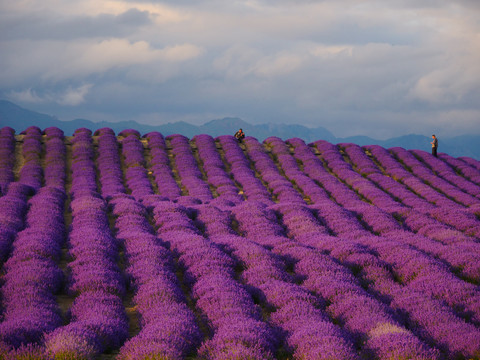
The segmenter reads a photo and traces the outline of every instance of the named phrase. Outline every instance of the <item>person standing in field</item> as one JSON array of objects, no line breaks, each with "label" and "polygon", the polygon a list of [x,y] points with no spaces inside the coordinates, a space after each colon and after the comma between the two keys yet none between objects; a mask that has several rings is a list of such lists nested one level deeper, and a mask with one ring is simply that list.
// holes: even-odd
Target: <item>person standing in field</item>
[{"label": "person standing in field", "polygon": [[432,135],[432,139],[433,139],[431,143],[432,147],[432,155],[436,157],[437,157],[438,141],[438,140],[434,134]]}]

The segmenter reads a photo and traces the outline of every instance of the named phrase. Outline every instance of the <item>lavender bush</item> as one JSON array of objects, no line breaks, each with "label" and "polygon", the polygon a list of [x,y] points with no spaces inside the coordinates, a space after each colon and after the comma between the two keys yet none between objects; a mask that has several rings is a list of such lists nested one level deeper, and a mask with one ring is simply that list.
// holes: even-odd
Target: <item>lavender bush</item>
[{"label": "lavender bush", "polygon": [[57,128],[40,129],[34,125],[16,135],[14,129],[0,128],[0,262],[3,268],[0,289],[0,359],[94,359],[106,357],[120,359],[399,359],[480,359],[480,161],[469,158],[454,158],[442,152],[437,159],[423,151],[318,141],[308,145],[301,139],[268,138],[262,143],[249,136],[241,144],[232,136],[197,135],[190,139],[178,134],[165,137],[157,131],[143,135],[133,128],[116,133],[111,129],[77,129],[71,138]]}]

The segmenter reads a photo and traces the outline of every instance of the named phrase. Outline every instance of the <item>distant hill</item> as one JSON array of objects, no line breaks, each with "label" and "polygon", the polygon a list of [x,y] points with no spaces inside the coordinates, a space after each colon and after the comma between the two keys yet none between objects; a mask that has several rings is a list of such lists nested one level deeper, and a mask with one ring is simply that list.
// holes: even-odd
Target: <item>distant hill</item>
[{"label": "distant hill", "polygon": [[276,136],[283,139],[295,137],[301,138],[308,142],[320,139],[331,141],[335,141],[335,136],[326,129],[322,127],[314,128],[309,128],[299,125],[277,124],[266,124],[252,125],[239,118],[225,118],[211,121],[198,127],[196,133],[206,133],[215,136],[227,134],[232,134],[240,128],[242,128],[248,136],[253,136],[261,141],[271,136]]},{"label": "distant hill", "polygon": [[[357,136],[345,138],[338,138],[334,141],[337,143],[346,142],[354,143],[362,146],[374,144],[379,145],[385,148],[400,147],[407,149],[419,149],[427,151],[430,151],[430,142],[432,141],[431,137],[415,134],[410,134],[385,140],[378,140],[362,136]],[[448,138],[439,138],[439,152],[445,152],[455,157],[464,156],[480,159],[480,135],[464,135]]]},{"label": "distant hill", "polygon": [[83,119],[77,119],[70,121],[61,121],[54,117],[25,109],[15,104],[5,100],[0,100],[0,126],[9,126],[13,128],[18,132],[22,131],[28,127],[34,125],[42,129],[53,126],[62,129],[66,135],[70,135],[77,129],[81,127],[89,128],[93,131],[100,128],[107,127],[111,128],[117,133],[123,130],[133,128],[143,134],[154,131],[158,131],[165,135],[178,133],[190,137],[198,134],[205,133],[214,136],[229,134],[234,134],[239,128],[243,128],[247,135],[254,136],[261,141],[270,136],[277,136],[284,139],[295,137],[301,138],[308,142],[320,139],[331,141],[335,141],[335,136],[326,129],[321,127],[313,129],[299,125],[277,124],[279,125],[269,124],[252,125],[239,118],[226,118],[213,120],[198,126],[183,122],[168,123],[155,126],[143,124],[134,121],[112,122],[95,122]]},{"label": "distant hill", "polygon": [[[202,133],[214,136],[232,134],[241,127],[248,136],[253,136],[262,142],[266,137],[275,136],[284,139],[296,137],[304,139],[307,143],[321,139],[334,143],[354,143],[360,145],[376,144],[386,148],[398,146],[408,149],[421,149],[429,152],[430,137],[416,134],[411,134],[385,140],[379,140],[364,136],[355,136],[343,138],[337,138],[329,131],[323,127],[309,128],[301,125],[279,124],[262,124],[256,125],[250,124],[239,118],[227,118],[212,120],[202,125],[197,126],[184,122],[161,124],[156,126],[143,124],[134,121],[112,122],[95,122],[84,119],[77,119],[70,121],[62,121],[52,116],[25,109],[11,102],[4,100],[0,100],[0,127],[8,126],[14,128],[17,133],[22,131],[28,127],[34,125],[42,129],[50,127],[57,127],[63,130],[66,135],[70,135],[77,129],[83,127],[93,130],[105,127],[111,128],[117,133],[123,130],[133,128],[144,134],[154,131],[161,132],[164,136],[177,133],[190,137]],[[480,134],[476,135],[465,135],[439,139],[439,152],[445,152],[455,157],[462,156],[467,156],[480,159]]]}]

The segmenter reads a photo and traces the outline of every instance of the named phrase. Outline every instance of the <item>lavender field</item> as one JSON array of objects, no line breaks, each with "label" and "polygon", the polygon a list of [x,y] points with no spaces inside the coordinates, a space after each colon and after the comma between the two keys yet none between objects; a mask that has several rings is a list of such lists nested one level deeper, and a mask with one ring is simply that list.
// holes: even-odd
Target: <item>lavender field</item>
[{"label": "lavender field", "polygon": [[198,135],[190,139],[180,135],[142,134],[130,129],[117,134],[105,127],[93,133],[84,127],[67,137],[59,129],[31,127],[17,134],[10,128],[0,128],[0,254],[1,270],[0,297],[0,359],[307,359],[480,359],[480,160],[454,157],[441,153],[437,159],[424,151],[330,143],[322,140],[309,144],[296,137],[285,141],[271,136],[262,143],[248,136],[241,145],[231,136]]}]

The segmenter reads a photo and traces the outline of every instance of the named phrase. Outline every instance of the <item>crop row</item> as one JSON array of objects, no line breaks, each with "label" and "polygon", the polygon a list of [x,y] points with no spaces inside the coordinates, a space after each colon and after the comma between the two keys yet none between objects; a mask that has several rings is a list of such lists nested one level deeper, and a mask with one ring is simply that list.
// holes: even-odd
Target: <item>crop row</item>
[{"label": "crop row", "polygon": [[362,359],[475,359],[480,358],[480,210],[480,171],[477,160],[440,155],[437,159],[424,152],[318,141],[309,145],[298,139],[282,140],[271,136],[262,143],[248,136],[241,145],[231,136],[198,135],[190,140],[182,135],[140,134],[134,129],[115,134],[111,129],[79,129],[68,139],[56,128],[41,130],[32,126],[17,137],[8,127],[0,131],[0,259],[2,263],[0,353],[4,358],[91,359],[107,355],[120,359]]}]

